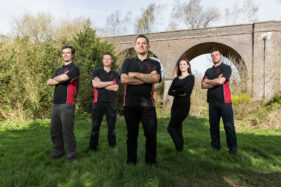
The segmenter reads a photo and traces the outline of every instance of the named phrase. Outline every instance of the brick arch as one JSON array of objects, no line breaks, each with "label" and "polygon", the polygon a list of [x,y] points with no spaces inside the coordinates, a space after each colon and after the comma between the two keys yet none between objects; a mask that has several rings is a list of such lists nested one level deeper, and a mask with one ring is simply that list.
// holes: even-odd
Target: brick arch
[{"label": "brick arch", "polygon": [[186,50],[182,54],[178,59],[175,65],[173,76],[177,70],[177,63],[182,59],[187,59],[190,61],[196,57],[204,54],[209,53],[212,48],[219,48],[222,52],[223,56],[232,58],[233,62],[237,69],[240,75],[240,77],[242,77],[246,78],[248,73],[246,65],[244,60],[239,53],[239,52],[231,47],[225,44],[217,42],[206,42],[198,44],[197,44],[191,47]]},{"label": "brick arch", "polygon": [[232,56],[235,60],[237,62],[243,62],[244,64],[244,61],[238,51],[233,48],[225,44],[217,42],[205,42],[193,46],[189,48],[183,53],[179,59],[179,60],[182,58],[186,58],[189,60],[191,60],[196,57],[203,54],[209,53],[212,48],[219,48],[222,52],[223,56],[228,57],[228,56]]},{"label": "brick arch", "polygon": [[[180,58],[185,56],[189,59],[192,59],[197,56],[209,52],[209,49],[214,46],[222,48],[224,56],[228,56],[228,53],[232,54],[236,59],[242,60],[242,64],[246,70],[247,74],[247,90],[254,100],[259,100],[268,99],[281,88],[280,56],[278,52],[280,48],[281,21],[269,21],[267,22],[259,22],[248,24],[222,26],[220,27],[212,27],[200,29],[183,30],[149,33],[147,35],[151,43],[151,50],[156,53],[165,68],[166,76],[164,79],[164,93],[163,100],[165,101],[167,98],[168,89],[171,83],[173,71],[176,63]],[[132,35],[108,37],[102,39],[113,43],[116,47],[117,53],[133,46],[135,41],[136,35]]]}]

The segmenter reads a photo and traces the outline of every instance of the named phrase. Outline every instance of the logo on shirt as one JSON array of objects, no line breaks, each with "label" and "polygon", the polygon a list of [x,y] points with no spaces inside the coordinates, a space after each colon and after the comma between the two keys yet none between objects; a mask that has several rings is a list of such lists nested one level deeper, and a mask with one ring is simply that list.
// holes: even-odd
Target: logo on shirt
[{"label": "logo on shirt", "polygon": [[110,79],[113,79],[113,75],[111,73],[110,75]]},{"label": "logo on shirt", "polygon": [[217,74],[221,73],[220,72],[220,69],[217,69]]},{"label": "logo on shirt", "polygon": [[151,68],[151,65],[150,64],[146,64],[147,71],[148,70],[152,69]]},{"label": "logo on shirt", "polygon": [[64,73],[68,73],[69,71],[70,70],[66,69],[65,68]]}]

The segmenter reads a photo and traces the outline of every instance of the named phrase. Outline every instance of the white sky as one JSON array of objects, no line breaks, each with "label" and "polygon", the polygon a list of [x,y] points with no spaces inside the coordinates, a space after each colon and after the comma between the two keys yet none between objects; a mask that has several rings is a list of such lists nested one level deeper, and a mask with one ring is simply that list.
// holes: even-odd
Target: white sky
[{"label": "white sky", "polygon": [[[78,0],[80,1],[72,0],[0,0],[0,34],[6,34],[12,30],[12,26],[11,26],[15,19],[21,18],[23,14],[28,13],[34,15],[41,13],[50,13],[56,21],[58,20],[69,17],[70,19],[83,17],[84,18],[90,18],[90,19],[95,27],[100,28],[105,27],[106,18],[111,13],[118,9],[122,12],[133,11],[133,18],[140,14],[141,10],[147,7],[151,3],[155,3],[158,5],[163,5],[163,10],[161,14],[162,19],[158,20],[160,26],[159,30],[165,30],[169,23],[169,16],[175,0],[106,0],[102,1],[98,0]],[[258,21],[271,20],[281,20],[281,0],[252,0],[259,7],[258,16]],[[205,7],[217,7],[223,13],[226,8],[230,8],[236,3],[242,4],[243,0],[202,0],[201,5]],[[218,22],[213,25],[223,25],[222,21]],[[188,0],[177,0],[180,2],[188,2]]]},{"label": "white sky", "polygon": [[[12,24],[16,19],[20,19],[25,13],[35,15],[39,13],[50,13],[53,18],[58,21],[61,19],[88,18],[91,20],[95,28],[105,28],[106,19],[113,11],[120,10],[124,14],[129,11],[133,12],[132,19],[134,19],[140,15],[141,11],[146,8],[149,4],[154,3],[163,7],[160,15],[160,19],[157,19],[158,32],[166,30],[170,22],[170,13],[176,0],[97,0],[19,0],[0,0],[0,34],[7,34],[12,31]],[[257,21],[276,20],[281,20],[281,0],[252,0],[254,4],[258,6],[259,10],[257,16]],[[219,11],[223,14],[227,8],[231,10],[234,5],[237,4],[241,6],[243,4],[243,0],[202,0],[201,5],[205,8],[217,7]],[[205,70],[212,65],[209,55],[202,55],[192,60],[193,72],[197,71],[202,77]],[[225,21],[222,17],[221,21],[216,22],[211,26],[225,25]],[[188,0],[177,0],[179,2],[188,2]],[[202,63],[193,63],[199,61]],[[133,31],[133,28],[128,29]]]}]

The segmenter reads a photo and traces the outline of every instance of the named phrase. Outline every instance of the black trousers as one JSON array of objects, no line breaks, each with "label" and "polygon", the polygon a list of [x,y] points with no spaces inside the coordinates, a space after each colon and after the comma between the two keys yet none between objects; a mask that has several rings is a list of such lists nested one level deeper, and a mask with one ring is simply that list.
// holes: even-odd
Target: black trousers
[{"label": "black trousers", "polygon": [[116,103],[93,103],[92,108],[92,129],[90,137],[89,146],[90,150],[96,150],[98,146],[99,136],[100,127],[103,119],[103,116],[106,115],[107,124],[108,126],[108,135],[107,137],[109,146],[114,147],[116,144],[116,135],[115,128],[116,120],[117,108]]},{"label": "black trousers", "polygon": [[127,162],[130,163],[136,163],[137,161],[137,140],[139,129],[139,123],[141,122],[143,126],[144,132],[144,134],[146,138],[146,148],[145,159],[146,163],[151,164],[157,163],[156,162],[156,142],[157,120],[155,107],[154,107],[129,106],[125,107],[124,112],[126,122],[127,130]]},{"label": "black trousers", "polygon": [[182,123],[187,116],[188,116],[190,108],[190,103],[186,103],[185,105],[178,103],[173,103],[171,110],[171,117],[170,122],[167,129],[175,145],[177,151],[182,151],[184,143],[184,141],[182,133]]},{"label": "black trousers", "polygon": [[222,117],[225,131],[226,135],[227,145],[230,151],[236,151],[237,149],[237,145],[236,134],[234,124],[233,113],[232,104],[218,103],[210,103],[209,106],[209,118],[210,126],[211,140],[211,144],[214,149],[220,149],[220,131],[219,127],[220,123],[220,117]]},{"label": "black trousers", "polygon": [[74,116],[75,106],[70,104],[54,104],[53,107],[52,111],[51,126],[51,133],[52,145],[51,156],[59,156],[64,154],[64,144],[66,149],[67,159],[71,159],[75,158],[76,152],[76,142],[75,137],[73,132],[74,128]]}]

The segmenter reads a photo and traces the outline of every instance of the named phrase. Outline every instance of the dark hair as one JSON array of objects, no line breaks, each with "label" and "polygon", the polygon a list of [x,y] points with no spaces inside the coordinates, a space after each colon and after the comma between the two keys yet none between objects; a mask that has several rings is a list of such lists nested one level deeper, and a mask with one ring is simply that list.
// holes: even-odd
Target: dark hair
[{"label": "dark hair", "polygon": [[192,74],[191,67],[191,66],[188,59],[184,58],[185,59],[180,59],[177,64],[177,76],[180,76],[181,74],[181,72],[179,66],[181,61],[183,61],[187,62],[187,63],[189,66],[187,70],[190,75]]},{"label": "dark hair", "polygon": [[74,55],[75,54],[75,50],[74,47],[70,46],[65,46],[61,49],[63,50],[68,48],[71,49],[71,54]]},{"label": "dark hair", "polygon": [[137,41],[138,38],[145,38],[147,42],[147,44],[149,44],[149,40],[145,35],[141,34],[137,36],[135,41]]},{"label": "dark hair", "polygon": [[106,54],[107,55],[111,56],[112,61],[113,60],[113,56],[110,52],[106,52],[103,54],[103,58]]},{"label": "dark hair", "polygon": [[212,53],[216,51],[218,51],[222,56],[222,51],[218,48],[212,48],[210,51],[210,53]]}]

